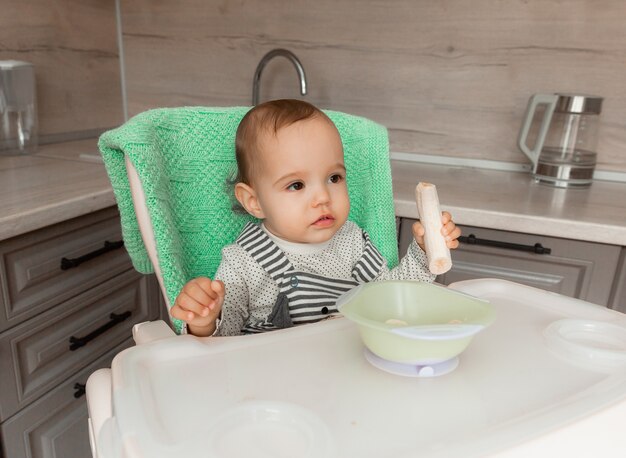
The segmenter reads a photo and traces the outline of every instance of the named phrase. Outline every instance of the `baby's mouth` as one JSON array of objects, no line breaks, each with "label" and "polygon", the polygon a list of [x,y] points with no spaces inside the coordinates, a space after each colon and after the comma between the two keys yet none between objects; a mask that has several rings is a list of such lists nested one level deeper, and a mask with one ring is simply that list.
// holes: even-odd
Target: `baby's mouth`
[{"label": "baby's mouth", "polygon": [[327,224],[333,222],[335,218],[331,215],[322,215],[321,217],[316,220],[313,224],[316,225],[322,225]]}]

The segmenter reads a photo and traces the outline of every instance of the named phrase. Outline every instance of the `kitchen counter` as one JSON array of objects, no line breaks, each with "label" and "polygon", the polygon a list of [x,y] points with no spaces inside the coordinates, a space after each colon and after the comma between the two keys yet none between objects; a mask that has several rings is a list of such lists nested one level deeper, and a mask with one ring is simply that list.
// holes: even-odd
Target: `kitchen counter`
[{"label": "kitchen counter", "polygon": [[[414,199],[414,188],[418,181],[428,181],[437,185],[442,209],[450,211],[458,224],[626,246],[626,183],[596,181],[589,189],[557,189],[534,183],[528,174],[407,162],[394,161],[392,165],[396,212],[399,216],[417,218],[417,211]],[[115,199],[103,165],[98,159],[96,140],[92,139],[60,144],[42,146],[36,156],[0,157],[0,240],[4,239],[114,205]]]},{"label": "kitchen counter", "polygon": [[437,186],[441,208],[450,212],[457,224],[609,244],[626,246],[626,183],[595,181],[590,188],[582,189],[562,189],[536,183],[528,173],[498,171],[465,167],[455,167],[397,161],[393,161],[392,166],[396,212],[399,216],[417,218],[417,212],[414,196],[415,185],[420,181],[432,182]]},{"label": "kitchen counter", "polygon": [[97,153],[96,139],[40,147],[37,155],[25,156],[0,157],[0,240],[1,240],[115,205],[115,201],[111,186],[102,162],[80,159],[82,153]]}]

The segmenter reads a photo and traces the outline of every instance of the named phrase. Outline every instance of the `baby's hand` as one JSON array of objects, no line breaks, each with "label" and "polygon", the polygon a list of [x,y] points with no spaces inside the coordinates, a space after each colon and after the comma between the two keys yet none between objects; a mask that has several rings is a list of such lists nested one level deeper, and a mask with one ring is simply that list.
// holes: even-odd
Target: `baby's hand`
[{"label": "baby's hand", "polygon": [[215,327],[215,323],[220,314],[222,305],[224,301],[225,291],[224,285],[221,281],[203,277],[198,277],[186,283],[177,298],[170,312],[173,317],[185,321],[191,334],[199,336],[205,336],[213,334]]},{"label": "baby's hand", "polygon": [[[446,245],[449,249],[456,249],[459,245],[458,238],[461,234],[461,230],[455,225],[449,212],[445,211],[442,214],[442,225],[441,234],[445,237]],[[424,237],[425,231],[421,223],[419,221],[413,224],[412,229],[414,237],[417,243],[423,251],[425,250],[424,241]]]}]

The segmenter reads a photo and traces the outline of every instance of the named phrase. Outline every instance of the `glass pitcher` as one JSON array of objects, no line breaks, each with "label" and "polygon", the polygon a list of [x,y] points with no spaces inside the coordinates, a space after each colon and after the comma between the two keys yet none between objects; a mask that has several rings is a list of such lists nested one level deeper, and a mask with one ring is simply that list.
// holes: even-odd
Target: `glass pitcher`
[{"label": "glass pitcher", "polygon": [[0,61],[0,155],[13,155],[35,153],[38,142],[38,125],[36,100],[34,67],[30,63],[12,60]]}]

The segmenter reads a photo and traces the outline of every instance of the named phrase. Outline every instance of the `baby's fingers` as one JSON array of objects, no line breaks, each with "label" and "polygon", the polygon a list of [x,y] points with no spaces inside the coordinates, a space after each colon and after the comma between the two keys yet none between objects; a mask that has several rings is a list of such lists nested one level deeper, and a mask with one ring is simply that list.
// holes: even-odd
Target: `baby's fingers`
[{"label": "baby's fingers", "polygon": [[[207,305],[214,299],[214,294],[210,287],[210,279],[200,279],[200,278],[192,281],[185,285],[181,293],[189,297],[200,304]],[[208,280],[208,286],[206,282],[202,280]]]},{"label": "baby's fingers", "polygon": [[455,240],[446,241],[446,246],[450,249],[454,249],[458,248],[459,244],[459,242],[457,239],[453,239]]},{"label": "baby's fingers", "polygon": [[415,222],[412,226],[412,230],[414,238],[419,247],[423,250],[425,250],[424,243],[425,228],[423,226],[420,222]]},{"label": "baby's fingers", "polygon": [[169,312],[172,317],[186,322],[190,322],[196,318],[196,315],[192,312],[185,310],[177,304],[176,304],[171,307]]},{"label": "baby's fingers", "polygon": [[218,280],[213,280],[211,286],[212,291],[216,294],[217,298],[222,298],[225,294],[225,287],[222,281]]},{"label": "baby's fingers", "polygon": [[459,238],[461,234],[461,229],[456,226],[451,222],[445,226],[446,233],[445,238],[447,247],[451,249],[456,249],[459,245],[458,237]]},{"label": "baby's fingers", "polygon": [[425,230],[420,221],[416,222],[412,225],[412,231],[415,238],[423,238],[424,234],[425,234]]},{"label": "baby's fingers", "polygon": [[[196,315],[200,317],[205,317],[209,315],[209,310],[207,302],[200,302],[186,292],[187,291],[182,291],[177,298],[175,304],[172,308],[172,312],[173,314],[177,306],[180,310],[180,316],[175,316],[175,317],[186,321],[190,321],[194,319]],[[211,303],[212,300],[208,299]]]}]

